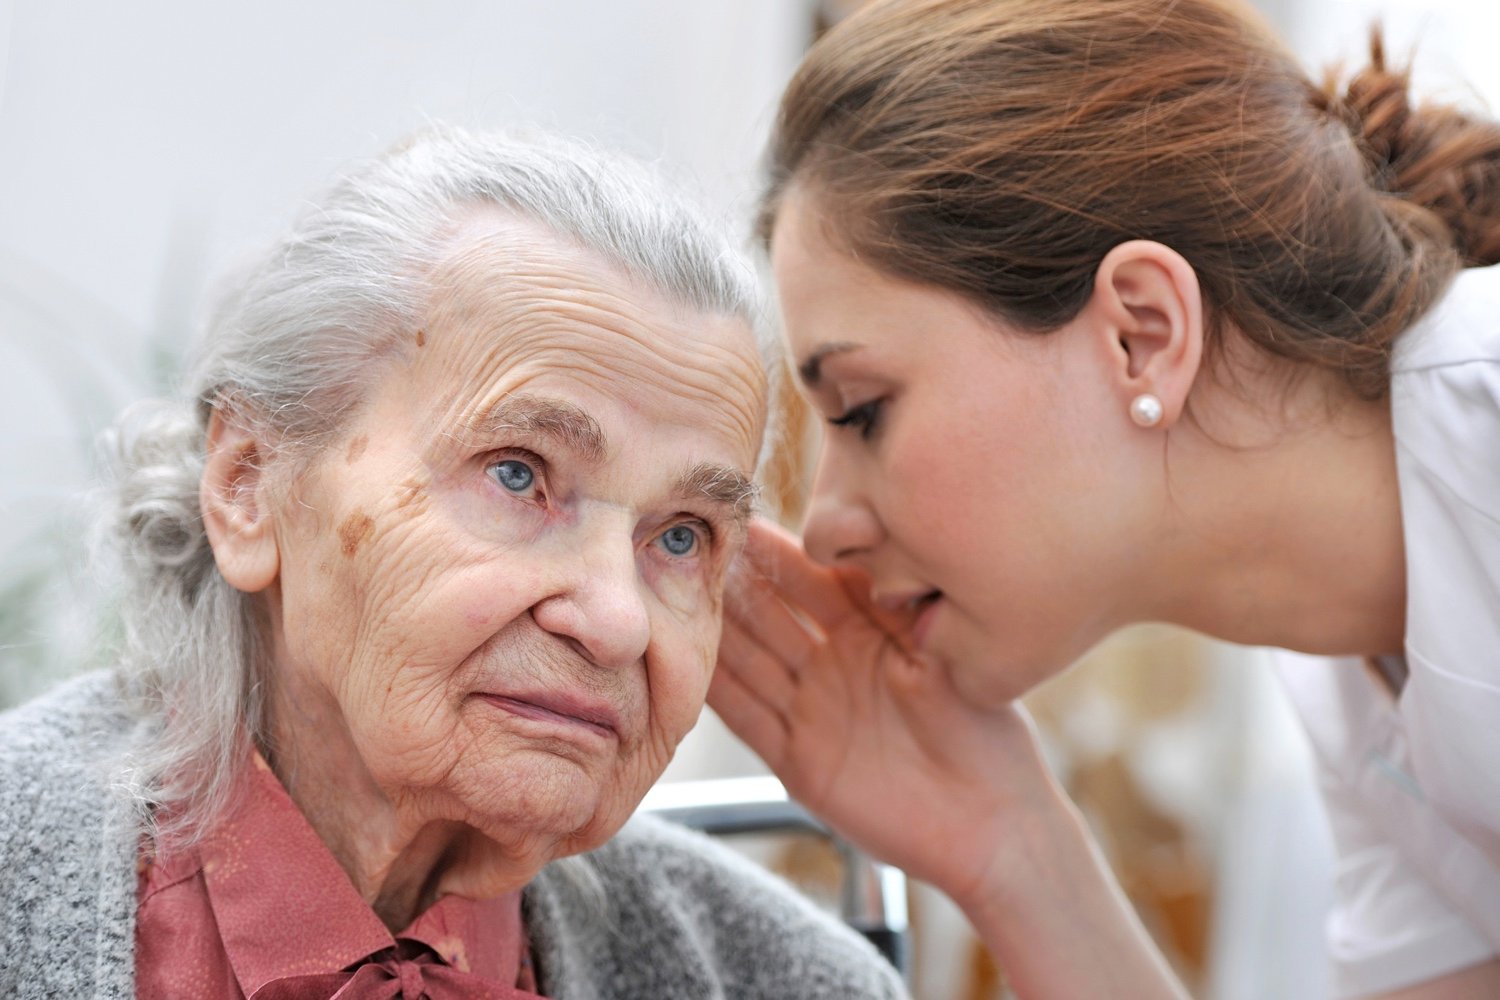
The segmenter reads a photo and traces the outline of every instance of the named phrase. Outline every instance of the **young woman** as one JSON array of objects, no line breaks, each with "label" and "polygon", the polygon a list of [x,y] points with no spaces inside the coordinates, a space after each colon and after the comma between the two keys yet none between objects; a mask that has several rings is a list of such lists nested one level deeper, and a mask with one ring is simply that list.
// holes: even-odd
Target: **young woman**
[{"label": "young woman", "polygon": [[1015,699],[1125,623],[1165,620],[1231,641],[1290,649],[1282,670],[1314,740],[1341,862],[1331,944],[1340,994],[1433,998],[1500,995],[1500,435],[1500,268],[1500,133],[1494,123],[1409,101],[1406,72],[1388,67],[1377,34],[1370,64],[1343,86],[1314,84],[1249,12],[1217,0],[931,0],[879,3],[834,29],[810,54],[783,98],[762,221],[791,346],[808,394],[830,423],[802,542],[767,526],[756,528],[734,593],[711,702],[808,804],[865,847],[944,889],[963,906],[1024,997],[1173,996],[1182,992],[1132,915],[1072,805],[1046,770]]}]

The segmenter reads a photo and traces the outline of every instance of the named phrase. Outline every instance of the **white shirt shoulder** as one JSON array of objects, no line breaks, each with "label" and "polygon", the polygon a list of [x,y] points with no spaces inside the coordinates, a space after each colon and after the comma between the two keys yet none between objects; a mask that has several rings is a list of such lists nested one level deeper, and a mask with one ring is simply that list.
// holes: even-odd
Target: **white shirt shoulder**
[{"label": "white shirt shoulder", "polygon": [[1396,989],[1500,954],[1500,267],[1461,272],[1438,307],[1400,338],[1392,365],[1391,398],[1407,563],[1407,681],[1398,701],[1390,698],[1360,661],[1280,655],[1280,674],[1311,735],[1340,858],[1329,943],[1343,996]]},{"label": "white shirt shoulder", "polygon": [[[1404,497],[1409,478],[1438,481],[1492,525],[1500,522],[1500,389],[1500,266],[1462,271],[1435,310],[1399,339],[1392,362],[1391,399]],[[1500,575],[1500,566],[1491,565],[1491,573]],[[1500,679],[1500,664],[1494,664],[1495,676]]]},{"label": "white shirt shoulder", "polygon": [[1500,624],[1500,267],[1462,272],[1434,313],[1403,337],[1393,363],[1391,398],[1407,563],[1406,652],[1410,676],[1400,707],[1407,731],[1415,774],[1431,804],[1500,869]]}]

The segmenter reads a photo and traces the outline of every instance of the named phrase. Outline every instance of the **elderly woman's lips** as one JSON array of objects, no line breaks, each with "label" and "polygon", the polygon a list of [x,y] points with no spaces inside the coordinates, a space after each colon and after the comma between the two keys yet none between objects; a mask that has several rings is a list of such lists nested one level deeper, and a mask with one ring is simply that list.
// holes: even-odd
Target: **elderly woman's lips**
[{"label": "elderly woman's lips", "polygon": [[607,706],[584,704],[564,696],[548,695],[520,697],[485,693],[480,695],[482,699],[516,715],[544,722],[551,722],[579,726],[606,737],[615,737],[618,732],[618,721],[615,713]]}]

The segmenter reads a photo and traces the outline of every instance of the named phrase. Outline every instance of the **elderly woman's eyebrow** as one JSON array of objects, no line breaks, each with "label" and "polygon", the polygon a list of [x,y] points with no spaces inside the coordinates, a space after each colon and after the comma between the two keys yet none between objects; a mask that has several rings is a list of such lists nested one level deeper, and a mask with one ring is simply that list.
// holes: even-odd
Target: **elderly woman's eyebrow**
[{"label": "elderly woman's eyebrow", "polygon": [[684,499],[706,500],[713,504],[727,509],[731,518],[738,524],[746,524],[752,516],[758,489],[751,479],[733,467],[700,462],[680,478],[674,489],[674,495]]},{"label": "elderly woman's eyebrow", "polygon": [[[476,442],[517,432],[549,437],[590,463],[601,464],[608,455],[608,441],[596,420],[576,404],[556,398],[531,394],[513,394],[498,399],[464,422],[463,434]],[[745,524],[752,516],[758,488],[748,476],[731,466],[705,462],[694,466],[681,476],[673,486],[672,495],[680,499],[704,501],[725,509],[734,521]]]},{"label": "elderly woman's eyebrow", "polygon": [[463,422],[462,433],[466,439],[477,442],[516,433],[549,438],[591,464],[603,463],[608,454],[608,443],[605,435],[595,419],[577,405],[561,399],[531,394],[513,394],[499,398]]}]

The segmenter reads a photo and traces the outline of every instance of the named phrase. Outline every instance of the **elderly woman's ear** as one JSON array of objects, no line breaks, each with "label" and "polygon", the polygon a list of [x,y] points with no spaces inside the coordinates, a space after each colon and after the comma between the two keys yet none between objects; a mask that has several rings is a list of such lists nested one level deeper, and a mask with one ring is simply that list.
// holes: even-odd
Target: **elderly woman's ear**
[{"label": "elderly woman's ear", "polygon": [[207,428],[206,457],[200,488],[200,503],[206,532],[221,576],[235,589],[253,594],[271,586],[279,573],[279,550],[273,523],[265,469],[270,450],[237,414],[215,407]]}]

